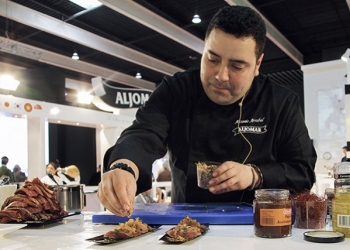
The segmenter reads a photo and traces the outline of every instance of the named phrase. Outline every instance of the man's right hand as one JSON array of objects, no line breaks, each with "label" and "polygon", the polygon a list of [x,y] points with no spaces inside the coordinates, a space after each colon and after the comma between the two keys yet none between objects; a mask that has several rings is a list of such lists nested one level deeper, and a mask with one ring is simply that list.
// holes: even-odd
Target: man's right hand
[{"label": "man's right hand", "polygon": [[100,201],[105,208],[114,214],[121,216],[129,216],[132,214],[134,201],[137,188],[136,183],[134,176],[130,173],[124,170],[119,169],[115,169],[111,171],[103,174],[100,182],[98,188],[98,192],[97,194]]}]

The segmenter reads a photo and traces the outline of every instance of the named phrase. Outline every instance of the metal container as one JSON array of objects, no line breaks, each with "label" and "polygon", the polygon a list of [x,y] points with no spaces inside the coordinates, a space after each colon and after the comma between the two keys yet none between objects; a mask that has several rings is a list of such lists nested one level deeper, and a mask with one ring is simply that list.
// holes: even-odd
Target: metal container
[{"label": "metal container", "polygon": [[83,185],[59,185],[61,186],[56,186],[55,189],[57,199],[60,203],[60,205],[65,211],[70,212],[81,212],[84,207],[84,196]]}]

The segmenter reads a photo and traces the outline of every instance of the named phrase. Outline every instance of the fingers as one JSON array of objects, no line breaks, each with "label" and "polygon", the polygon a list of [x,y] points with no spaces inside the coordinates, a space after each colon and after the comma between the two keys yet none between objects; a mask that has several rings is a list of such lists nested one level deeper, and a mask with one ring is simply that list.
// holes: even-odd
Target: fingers
[{"label": "fingers", "polygon": [[[123,216],[121,212],[120,214],[121,208],[121,207],[118,199],[113,189],[111,184],[107,183],[107,181],[102,182],[102,180],[99,185],[97,195],[102,205],[108,210],[114,214],[118,215]],[[114,198],[109,198],[112,197]]]},{"label": "fingers", "polygon": [[218,194],[237,190],[241,190],[247,188],[251,184],[252,178],[252,174],[249,166],[230,161],[223,163],[213,174],[214,178],[211,179],[209,183],[210,186],[209,191],[215,194]]},{"label": "fingers", "polygon": [[114,214],[121,216],[130,216],[132,213],[136,190],[136,182],[132,175],[125,171],[116,169],[110,172],[104,174],[98,188],[98,197],[103,206],[107,209]]}]

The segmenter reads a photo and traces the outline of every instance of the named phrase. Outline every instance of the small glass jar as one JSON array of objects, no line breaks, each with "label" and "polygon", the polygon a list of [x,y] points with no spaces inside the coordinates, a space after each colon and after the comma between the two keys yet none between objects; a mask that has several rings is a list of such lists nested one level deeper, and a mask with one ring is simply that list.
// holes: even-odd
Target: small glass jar
[{"label": "small glass jar", "polygon": [[350,162],[337,162],[339,163],[335,163],[333,167],[334,178],[336,179],[339,178],[350,178],[350,177],[347,176],[350,176]]},{"label": "small glass jar", "polygon": [[342,178],[338,179],[334,179],[334,187],[336,188],[341,187],[346,188],[350,188],[350,178]]},{"label": "small glass jar", "polygon": [[335,188],[334,197],[332,200],[332,227],[334,231],[339,231],[337,232],[345,233],[344,234],[346,238],[350,238],[350,188],[338,187],[339,188]]},{"label": "small glass jar", "polygon": [[255,200],[253,201],[254,221],[254,225],[255,235],[259,237],[270,238],[279,238],[291,236],[292,220],[292,202],[290,196],[289,190],[283,189],[260,189],[255,191]]}]

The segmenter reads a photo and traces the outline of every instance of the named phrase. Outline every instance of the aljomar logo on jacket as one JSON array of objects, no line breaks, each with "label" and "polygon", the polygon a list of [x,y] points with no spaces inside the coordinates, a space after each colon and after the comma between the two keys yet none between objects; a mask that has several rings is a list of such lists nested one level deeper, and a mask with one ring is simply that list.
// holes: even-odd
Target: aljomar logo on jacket
[{"label": "aljomar logo on jacket", "polygon": [[[267,130],[266,125],[258,126],[251,125],[249,124],[256,123],[263,123],[265,119],[265,117],[260,117],[258,118],[253,118],[249,120],[249,119],[239,121],[239,120],[236,121],[237,127],[232,130],[232,131],[234,134],[234,136],[241,133],[246,133],[261,134],[266,133]],[[240,124],[238,129],[238,123]]]},{"label": "aljomar logo on jacket", "polygon": [[232,130],[233,131],[235,136],[240,133],[247,133],[262,134],[266,132],[267,131],[266,126],[267,125],[261,126],[255,126],[243,125],[243,126],[238,127]]}]

